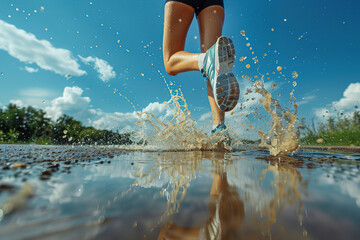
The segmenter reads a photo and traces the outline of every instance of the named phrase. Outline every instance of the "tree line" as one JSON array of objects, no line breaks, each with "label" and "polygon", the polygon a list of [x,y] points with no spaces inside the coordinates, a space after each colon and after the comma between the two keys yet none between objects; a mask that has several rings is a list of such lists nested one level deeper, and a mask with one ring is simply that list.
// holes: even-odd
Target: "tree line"
[{"label": "tree line", "polygon": [[133,143],[131,139],[131,133],[122,133],[106,130],[100,130],[93,127],[86,127],[80,122],[69,116],[64,114],[55,121],[53,121],[49,118],[46,117],[46,112],[41,109],[37,109],[31,106],[25,107],[19,107],[15,104],[10,104],[5,108],[0,110],[0,143],[27,143],[64,145],[69,144],[96,144],[100,145],[125,144],[129,144]]}]

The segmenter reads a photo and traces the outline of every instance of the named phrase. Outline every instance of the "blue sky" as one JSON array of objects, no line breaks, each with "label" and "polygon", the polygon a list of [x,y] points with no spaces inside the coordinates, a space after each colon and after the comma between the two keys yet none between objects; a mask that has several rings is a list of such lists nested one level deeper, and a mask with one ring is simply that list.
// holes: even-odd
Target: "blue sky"
[{"label": "blue sky", "polygon": [[[114,89],[129,97],[139,111],[145,109],[159,116],[169,115],[169,111],[162,103],[170,99],[168,91],[158,71],[182,90],[196,121],[211,125],[205,82],[199,72],[182,73],[174,77],[167,75],[163,65],[162,54],[163,9],[165,1],[153,0],[144,1],[82,0],[43,1],[37,0],[2,0],[0,11],[0,96],[0,106],[5,106],[10,102],[44,108],[53,119],[64,113],[71,115],[85,123],[99,128],[116,129],[131,128],[136,117],[131,106],[125,99],[114,93]],[[354,111],[360,103],[360,32],[359,1],[353,0],[338,1],[332,0],[290,0],[286,1],[272,0],[231,1],[225,0],[225,21],[223,34],[232,38],[236,47],[237,59],[234,69],[242,88],[242,101],[246,101],[244,93],[250,82],[240,77],[245,74],[251,76],[258,75],[256,68],[260,66],[260,73],[269,73],[270,79],[265,79],[268,86],[274,83],[278,85],[273,91],[283,105],[288,105],[289,94],[292,89],[300,104],[298,116],[323,121],[322,115],[335,115],[339,112],[348,113]],[[188,34],[185,51],[200,52],[197,25],[195,18]],[[250,108],[255,109],[256,103],[247,102],[248,110],[235,109],[235,114],[228,117],[230,126],[232,122],[250,124],[254,120],[245,117]],[[298,72],[297,86],[293,87],[292,71]],[[256,55],[260,61],[256,64],[250,59]],[[240,34],[241,29],[245,31],[247,39]],[[281,74],[276,70],[277,66],[283,67]],[[247,56],[246,60],[240,63],[239,58]],[[248,70],[246,64],[251,66]]]}]

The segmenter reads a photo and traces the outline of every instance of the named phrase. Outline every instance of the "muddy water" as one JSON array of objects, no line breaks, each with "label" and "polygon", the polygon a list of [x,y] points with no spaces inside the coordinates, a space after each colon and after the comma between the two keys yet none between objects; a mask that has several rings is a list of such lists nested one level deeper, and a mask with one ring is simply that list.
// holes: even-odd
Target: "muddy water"
[{"label": "muddy water", "polygon": [[[358,226],[360,219],[360,155],[350,155],[298,152],[291,157],[272,157],[268,151],[257,149],[244,149],[237,152],[128,152],[120,151],[114,148],[88,147],[66,147],[16,146],[2,145],[0,156],[1,161],[0,182],[0,202],[2,217],[0,224],[0,239],[177,239],[238,239],[242,238],[261,239],[359,239],[360,233]],[[9,206],[14,207],[9,211]]]}]

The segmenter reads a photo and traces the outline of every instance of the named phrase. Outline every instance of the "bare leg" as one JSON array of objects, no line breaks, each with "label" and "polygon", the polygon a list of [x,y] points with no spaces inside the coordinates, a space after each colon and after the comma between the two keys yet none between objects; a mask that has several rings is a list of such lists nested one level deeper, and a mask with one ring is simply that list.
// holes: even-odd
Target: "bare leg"
[{"label": "bare leg", "polygon": [[[198,17],[198,21],[201,43],[201,51],[204,52],[211,47],[222,34],[222,28],[224,20],[224,9],[220,6],[215,5],[206,8],[199,13]],[[212,112],[213,120],[213,125],[217,125],[224,122],[225,114],[224,112],[220,110],[216,103],[214,97],[212,87],[208,79],[207,83],[207,87],[208,97]]]},{"label": "bare leg", "polygon": [[[199,53],[191,53],[184,51],[186,36],[194,15],[194,9],[186,4],[171,1],[165,4],[163,46],[163,51],[164,63],[167,73],[171,75],[176,75],[179,73],[189,71],[199,71],[198,64]],[[198,20],[201,42],[201,51],[204,52],[212,46],[221,35],[224,18],[224,9],[220,6],[211,6],[201,11],[198,16]],[[219,109],[215,101],[211,85],[209,81],[207,81],[207,87],[208,97],[213,117],[213,124],[216,125],[224,122],[225,113]]]},{"label": "bare leg", "polygon": [[163,54],[165,67],[168,74],[172,75],[176,75],[181,72],[192,71],[199,71],[198,64],[198,53],[191,53],[184,51],[186,36],[191,23],[194,16],[194,9],[188,5],[178,2],[174,2],[170,1],[165,4],[164,24],[163,47]]}]

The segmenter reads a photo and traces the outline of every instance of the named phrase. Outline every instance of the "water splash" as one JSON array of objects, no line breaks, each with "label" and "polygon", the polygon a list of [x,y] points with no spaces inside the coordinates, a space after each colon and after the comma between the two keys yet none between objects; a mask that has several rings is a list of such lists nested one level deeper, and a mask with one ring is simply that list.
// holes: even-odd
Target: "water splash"
[{"label": "water splash", "polygon": [[[202,151],[213,150],[236,150],[237,147],[242,144],[240,140],[233,140],[231,147],[227,142],[228,134],[216,134],[209,136],[203,132],[203,129],[196,127],[196,122],[192,117],[186,100],[182,92],[181,88],[177,88],[173,82],[168,83],[163,74],[158,69],[158,73],[165,83],[170,95],[170,100],[163,103],[167,109],[166,117],[162,116],[157,116],[149,111],[138,111],[132,102],[126,97],[119,93],[119,95],[125,98],[133,107],[140,121],[135,123],[139,129],[133,136],[143,144],[126,147],[127,150],[158,151],[191,151],[198,150]],[[297,122],[297,107],[296,100],[292,91],[290,95],[290,102],[294,107],[295,111],[293,113],[282,108],[279,101],[274,99],[264,86],[264,75],[259,72],[260,64],[256,68],[259,75],[252,77],[256,80],[260,75],[262,80],[256,81],[252,84],[250,92],[254,92],[258,93],[265,98],[259,101],[272,118],[270,131],[266,134],[259,129],[258,131],[261,141],[260,146],[267,147],[270,151],[271,155],[284,155],[295,152],[299,145],[298,140],[300,135],[299,128],[295,126]],[[254,55],[254,52],[249,41],[246,45],[252,53],[253,66],[259,63],[258,57]],[[281,71],[286,68],[277,65],[276,70],[283,76]],[[241,31],[241,35],[245,37],[247,42],[250,39],[245,36],[245,31]],[[291,76],[296,79],[299,75],[294,71]],[[248,70],[252,66],[248,63],[243,63]],[[242,63],[248,58],[244,56],[239,59]],[[250,76],[243,75],[242,78],[246,78],[252,81]],[[294,80],[291,86],[295,87],[297,83]],[[270,79],[269,73],[266,73],[267,80]],[[255,119],[259,114],[254,111]],[[277,84],[273,84],[272,88],[276,88]],[[253,125],[250,125],[250,129],[254,129]],[[257,100],[252,97],[252,101]],[[271,46],[271,42],[267,45]],[[275,74],[274,70],[271,74]],[[274,53],[278,52],[275,49]],[[264,56],[268,55],[265,52]],[[232,111],[231,115],[235,114]]]},{"label": "water splash", "polygon": [[[259,101],[270,116],[272,120],[271,124],[271,128],[268,133],[258,130],[261,142],[259,146],[265,147],[269,149],[271,155],[275,156],[280,155],[286,155],[290,153],[294,153],[299,147],[299,142],[300,133],[299,129],[303,126],[296,126],[297,122],[297,112],[298,106],[296,103],[296,99],[294,96],[294,89],[290,94],[290,104],[294,107],[294,111],[286,110],[281,107],[280,102],[272,97],[271,93],[266,90],[264,86],[264,81],[265,75],[259,72],[260,66],[258,66],[257,73],[261,76],[261,80],[258,80],[252,83],[251,88],[253,89],[247,89],[247,93],[255,92],[260,94],[264,98]],[[278,73],[282,74],[283,67],[278,65],[276,69]],[[298,76],[297,71],[293,71],[292,76],[295,80]],[[245,31],[241,32],[242,36],[249,40],[245,35]],[[266,72],[267,80],[270,80],[270,74]],[[293,80],[292,86],[294,87],[298,84]],[[270,87],[273,89],[278,85],[275,83]],[[258,63],[257,57],[254,57],[255,64]],[[254,79],[257,79],[258,75],[254,75]],[[255,117],[259,114],[254,112]],[[251,46],[248,42],[246,46]],[[248,63],[245,68],[249,68]],[[270,41],[267,45],[271,46]],[[268,56],[265,52],[264,57]],[[241,62],[246,59],[240,59]],[[247,77],[251,81],[253,80],[249,77]],[[277,53],[276,49],[273,53]],[[271,74],[275,74],[274,70]]]},{"label": "water splash", "polygon": [[293,102],[294,109],[294,113],[293,113],[282,108],[279,101],[273,98],[270,92],[265,89],[263,81],[256,81],[253,85],[255,88],[257,93],[261,94],[264,98],[260,102],[264,107],[267,113],[269,113],[273,122],[272,123],[270,131],[266,134],[263,131],[259,130],[258,131],[261,141],[260,146],[268,148],[272,156],[291,154],[295,152],[299,146],[299,143],[298,143],[300,135],[299,127],[296,127],[297,115],[297,111],[298,105],[295,103],[296,99],[293,94],[293,90],[290,94],[290,102],[294,101]]},{"label": "water splash", "polygon": [[[129,150],[148,150],[179,151],[185,151],[202,150],[200,151],[217,150],[222,151],[232,149],[226,141],[228,137],[224,134],[216,134],[208,136],[202,129],[196,127],[196,121],[191,116],[191,112],[184,96],[180,88],[175,88],[172,82],[168,83],[162,73],[158,69],[158,72],[164,81],[168,89],[171,99],[163,103],[168,109],[168,115],[166,118],[157,116],[150,112],[144,111],[138,111],[133,103],[128,98],[121,94],[133,107],[140,120],[135,124],[139,127],[139,131],[133,136],[137,139],[141,140],[142,145],[134,145],[126,148]],[[173,89],[170,88],[171,85]]]}]

